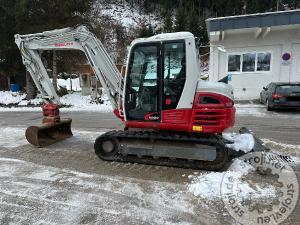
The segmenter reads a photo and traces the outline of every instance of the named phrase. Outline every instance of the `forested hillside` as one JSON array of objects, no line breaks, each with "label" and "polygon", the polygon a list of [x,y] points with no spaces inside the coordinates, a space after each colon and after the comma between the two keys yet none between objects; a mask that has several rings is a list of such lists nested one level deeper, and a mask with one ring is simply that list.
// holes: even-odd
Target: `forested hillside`
[{"label": "forested hillside", "polygon": [[[275,0],[72,0],[68,1],[52,0],[0,0],[0,75],[14,76],[17,73],[24,73],[24,68],[21,63],[20,59],[20,55],[14,43],[14,34],[19,33],[23,34],[64,27],[71,26],[82,23],[88,23],[93,27],[93,31],[101,39],[113,58],[118,63],[123,63],[127,53],[126,48],[134,38],[150,36],[156,33],[180,31],[189,31],[201,39],[202,44],[206,45],[208,41],[207,33],[205,25],[205,18],[254,13],[281,10],[295,9],[300,7],[300,0],[283,0],[279,1]],[[76,63],[85,61],[81,54],[69,52],[70,53],[58,53],[58,72],[71,71],[72,66]],[[50,69],[52,66],[52,54],[44,51],[43,55]]]}]

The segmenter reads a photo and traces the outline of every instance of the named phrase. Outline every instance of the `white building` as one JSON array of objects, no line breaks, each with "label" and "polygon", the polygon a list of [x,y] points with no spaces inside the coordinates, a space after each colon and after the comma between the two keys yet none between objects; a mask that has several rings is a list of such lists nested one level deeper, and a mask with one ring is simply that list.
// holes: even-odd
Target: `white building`
[{"label": "white building", "polygon": [[213,81],[218,81],[228,76],[228,83],[234,86],[235,98],[241,100],[258,99],[260,91],[269,83],[278,81],[287,82],[300,81],[300,10],[286,11],[227,17],[209,19],[206,21],[211,45],[210,50],[210,62],[209,79]]}]

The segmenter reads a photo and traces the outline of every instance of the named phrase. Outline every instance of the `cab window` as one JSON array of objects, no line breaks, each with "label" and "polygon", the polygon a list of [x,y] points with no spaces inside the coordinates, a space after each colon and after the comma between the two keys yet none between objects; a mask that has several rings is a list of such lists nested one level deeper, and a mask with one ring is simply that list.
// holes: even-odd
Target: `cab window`
[{"label": "cab window", "polygon": [[179,42],[165,43],[163,49],[164,49],[163,53],[163,63],[164,67],[163,76],[163,89],[164,87],[162,102],[163,100],[162,109],[166,110],[171,109],[175,109],[177,106],[183,90],[186,78],[186,66],[185,45],[183,40]]}]

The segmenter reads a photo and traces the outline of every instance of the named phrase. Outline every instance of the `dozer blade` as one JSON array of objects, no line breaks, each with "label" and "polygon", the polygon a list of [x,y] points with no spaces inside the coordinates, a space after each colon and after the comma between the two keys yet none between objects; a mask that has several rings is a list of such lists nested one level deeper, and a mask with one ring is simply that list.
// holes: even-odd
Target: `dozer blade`
[{"label": "dozer blade", "polygon": [[31,126],[27,128],[25,135],[28,142],[33,145],[37,147],[45,147],[55,143],[63,140],[72,136],[71,125],[72,119],[63,119],[65,120],[61,120],[59,123],[51,124],[44,124],[40,126]]}]

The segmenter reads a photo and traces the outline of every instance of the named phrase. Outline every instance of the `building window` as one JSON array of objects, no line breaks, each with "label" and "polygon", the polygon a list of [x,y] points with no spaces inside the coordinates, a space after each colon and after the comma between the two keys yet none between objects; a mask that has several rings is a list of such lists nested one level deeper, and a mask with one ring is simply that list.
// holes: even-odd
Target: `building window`
[{"label": "building window", "polygon": [[243,54],[242,67],[242,71],[245,72],[251,72],[255,71],[255,62],[256,54],[254,53],[245,53],[247,54]]},{"label": "building window", "polygon": [[228,55],[228,72],[266,72],[271,70],[271,53],[267,52],[260,52],[254,53],[256,52],[252,52],[250,53],[236,54],[232,54]]},{"label": "building window", "polygon": [[271,59],[271,53],[258,53],[257,56],[257,71],[270,71]]},{"label": "building window", "polygon": [[229,55],[228,58],[228,72],[239,72],[240,70],[240,60],[241,56],[239,55]]}]

